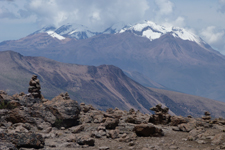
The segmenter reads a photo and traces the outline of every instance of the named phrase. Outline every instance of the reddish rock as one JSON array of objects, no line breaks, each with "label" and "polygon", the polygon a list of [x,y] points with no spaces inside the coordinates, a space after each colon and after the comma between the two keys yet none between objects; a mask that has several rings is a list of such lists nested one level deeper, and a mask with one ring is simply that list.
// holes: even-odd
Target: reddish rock
[{"label": "reddish rock", "polygon": [[107,129],[115,129],[116,127],[116,125],[117,127],[119,123],[119,119],[115,118],[117,119],[111,118],[106,118],[104,125],[106,128]]},{"label": "reddish rock", "polygon": [[6,120],[11,122],[14,123],[34,123],[35,121],[29,114],[27,110],[29,109],[23,110],[25,109],[16,108],[12,110],[11,110],[7,116],[6,115]]},{"label": "reddish rock", "polygon": [[196,126],[196,120],[195,119],[191,119],[188,123],[183,123],[179,125],[178,126],[180,130],[180,131],[189,132],[193,129],[196,128],[197,124]]},{"label": "reddish rock", "polygon": [[171,118],[171,122],[169,124],[172,126],[176,126],[183,123],[187,123],[187,121],[184,117],[180,116],[172,116]]},{"label": "reddish rock", "polygon": [[152,124],[139,124],[141,125],[136,125],[133,130],[138,136],[145,136],[143,137],[150,136],[155,136],[159,137],[157,136],[162,136],[164,135],[162,129],[156,127]]},{"label": "reddish rock", "polygon": [[119,137],[119,131],[117,130],[110,130],[108,133],[108,137],[114,139],[115,139]]}]

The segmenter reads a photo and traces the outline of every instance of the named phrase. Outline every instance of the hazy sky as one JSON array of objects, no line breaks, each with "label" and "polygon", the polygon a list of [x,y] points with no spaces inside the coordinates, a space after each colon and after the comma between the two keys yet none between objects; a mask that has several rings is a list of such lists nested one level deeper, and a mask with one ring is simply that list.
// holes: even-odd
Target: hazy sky
[{"label": "hazy sky", "polygon": [[47,25],[54,25],[59,26],[68,23],[72,23],[81,24],[91,28],[92,30],[101,31],[113,24],[118,22],[131,23],[137,22],[145,20],[149,20],[161,25],[169,24],[175,26],[182,27],[193,32],[207,42],[215,49],[225,54],[225,0],[0,0],[0,42],[6,40],[15,40],[24,37],[33,32]]}]

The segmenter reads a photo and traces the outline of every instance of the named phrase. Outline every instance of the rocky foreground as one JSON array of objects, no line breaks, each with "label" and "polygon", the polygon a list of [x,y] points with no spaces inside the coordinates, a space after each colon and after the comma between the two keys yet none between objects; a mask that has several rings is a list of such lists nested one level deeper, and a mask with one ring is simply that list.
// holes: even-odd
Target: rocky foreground
[{"label": "rocky foreground", "polygon": [[74,149],[79,150],[115,150],[119,149],[128,150],[165,150],[169,149],[192,150],[208,150],[225,149],[225,119],[217,118],[212,120],[209,112],[205,112],[205,115],[201,118],[193,118],[190,116],[185,117],[179,116],[172,116],[168,113],[169,108],[163,108],[160,104],[150,109],[156,113],[154,115],[144,114],[133,109],[126,111],[111,108],[106,111],[101,111],[96,109],[92,106],[83,103],[79,104],[75,101],[70,99],[68,93],[61,94],[51,100],[34,98],[31,95],[22,93],[11,96],[7,95],[4,91],[0,91],[0,150],[26,150],[31,149],[54,150],[70,150]]}]

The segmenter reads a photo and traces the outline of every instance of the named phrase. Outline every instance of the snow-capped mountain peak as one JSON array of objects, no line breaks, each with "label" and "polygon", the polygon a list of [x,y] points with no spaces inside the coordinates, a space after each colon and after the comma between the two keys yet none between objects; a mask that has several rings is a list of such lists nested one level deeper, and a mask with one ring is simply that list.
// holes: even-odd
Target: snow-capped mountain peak
[{"label": "snow-capped mountain peak", "polygon": [[69,38],[84,39],[89,38],[96,35],[101,34],[97,32],[93,32],[89,30],[87,26],[76,24],[65,24],[67,25],[63,25],[58,28],[54,27],[55,26],[50,26],[44,27],[41,29],[31,34],[43,33],[47,33],[53,37],[55,38],[59,38],[61,41],[64,38]]},{"label": "snow-capped mountain peak", "polygon": [[134,25],[127,28],[124,28],[119,31],[119,33],[124,33],[122,32],[130,31],[134,33],[135,34],[140,35],[144,37],[146,37],[151,40],[151,41],[159,38],[163,35],[169,33],[175,37],[178,38],[182,38],[180,39],[186,40],[193,41],[199,44],[200,45],[202,45],[202,43],[205,43],[201,38],[190,32],[182,28],[169,26],[164,26],[158,25],[153,22],[149,21],[146,21],[142,23],[138,23]]},{"label": "snow-capped mountain peak", "polygon": [[164,25],[157,25],[156,23],[149,21],[142,21],[144,22],[133,24],[117,23],[104,30],[99,32],[93,31],[92,31],[87,27],[83,25],[77,24],[70,24],[62,25],[61,27],[57,28],[53,26],[51,26],[45,27],[40,30],[39,30],[32,34],[39,33],[47,33],[53,37],[61,40],[65,38],[75,38],[79,40],[88,38],[101,34],[119,34],[125,32],[131,32],[135,34],[136,35],[148,38],[151,41],[157,39],[166,34],[169,34],[176,38],[179,38],[183,40],[187,40],[195,42],[200,45],[203,46],[206,44],[201,38],[183,28],[175,27],[167,25],[163,26]]}]

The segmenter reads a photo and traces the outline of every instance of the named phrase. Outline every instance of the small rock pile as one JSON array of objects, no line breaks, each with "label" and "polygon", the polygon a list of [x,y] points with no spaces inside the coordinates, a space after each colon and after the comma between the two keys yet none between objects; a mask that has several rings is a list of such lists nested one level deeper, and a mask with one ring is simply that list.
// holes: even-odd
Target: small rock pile
[{"label": "small rock pile", "polygon": [[201,118],[204,120],[209,122],[211,119],[211,115],[210,117],[211,114],[207,111],[203,114],[205,115]]},{"label": "small rock pile", "polygon": [[153,107],[149,109],[155,112],[155,114],[150,117],[149,122],[156,124],[164,124],[164,125],[169,123],[170,121],[171,115],[168,113],[169,109],[168,107],[162,108],[162,106],[163,105],[159,104],[157,105],[154,107]]},{"label": "small rock pile", "polygon": [[41,98],[42,97],[41,94],[40,88],[41,90],[41,88],[39,80],[38,80],[36,75],[33,75],[29,83],[29,85],[28,92],[32,94],[31,95],[35,98]]},{"label": "small rock pile", "polygon": [[59,95],[65,100],[69,100],[70,98],[69,94],[67,93],[69,92],[64,93],[66,94],[62,93]]}]

